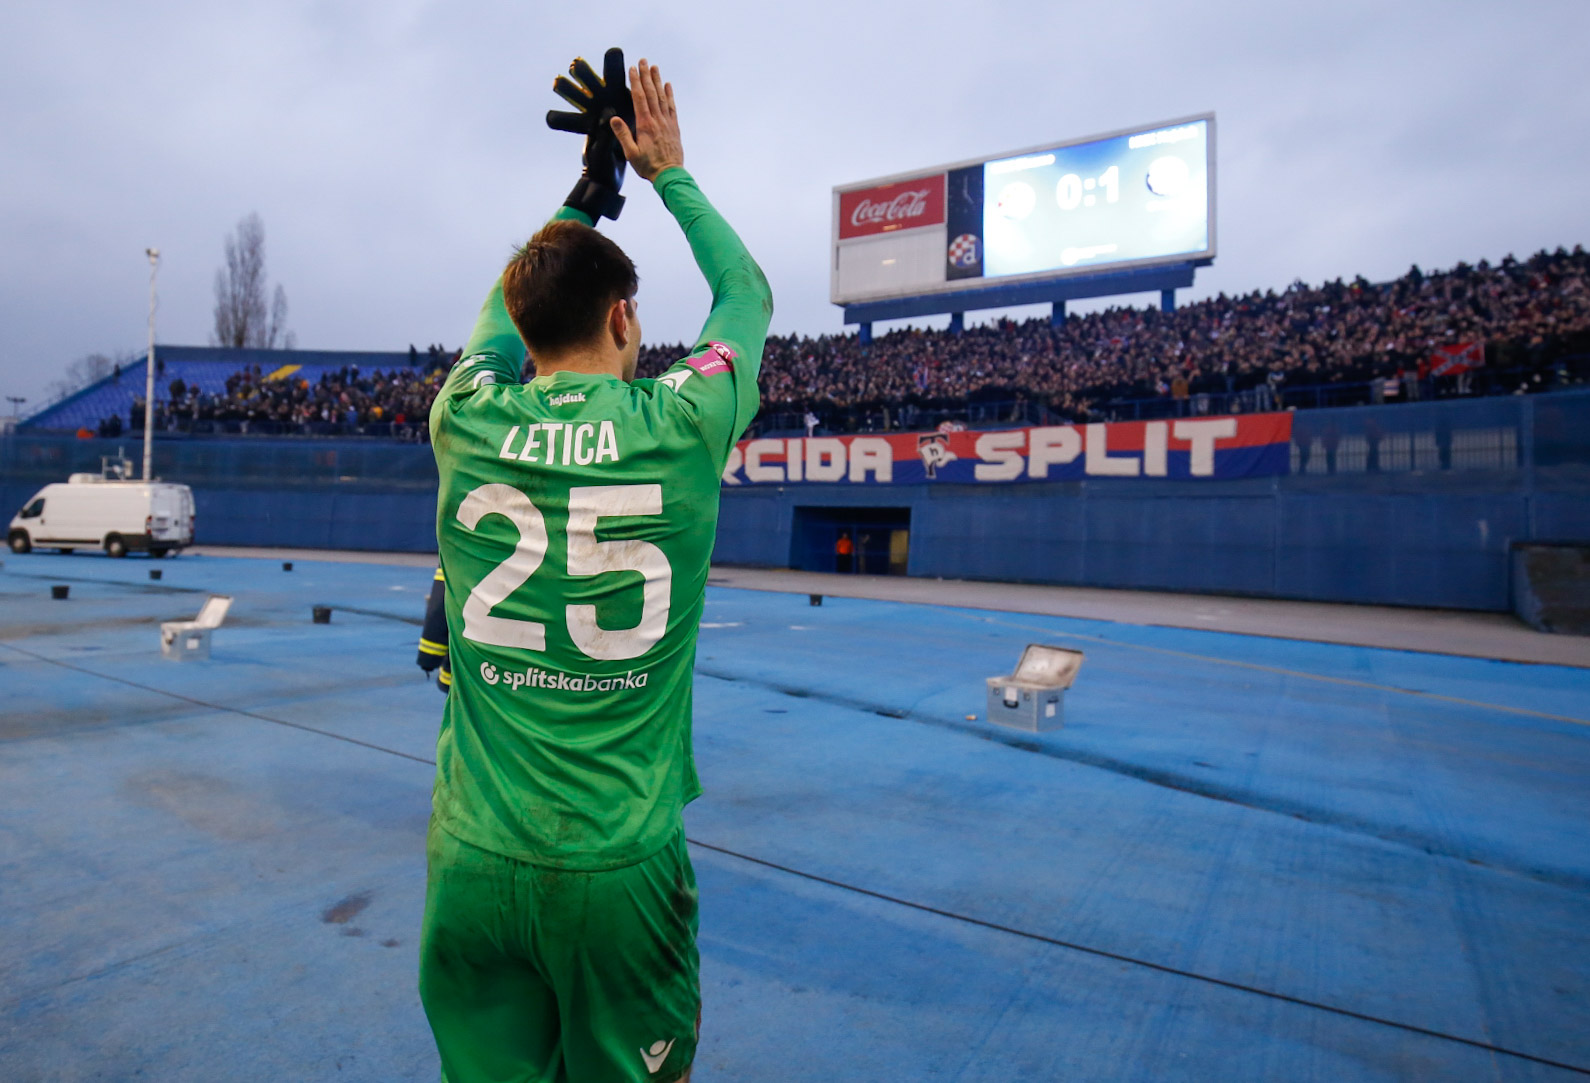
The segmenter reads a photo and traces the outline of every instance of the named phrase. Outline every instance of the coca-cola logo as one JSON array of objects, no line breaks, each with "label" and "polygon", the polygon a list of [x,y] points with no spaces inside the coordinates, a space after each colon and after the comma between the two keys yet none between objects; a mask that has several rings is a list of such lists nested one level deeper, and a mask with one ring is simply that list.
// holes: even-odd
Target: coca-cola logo
[{"label": "coca-cola logo", "polygon": [[839,193],[838,234],[843,239],[940,224],[944,221],[945,197],[944,175],[940,174],[876,187]]},{"label": "coca-cola logo", "polygon": [[886,202],[877,202],[864,198],[856,204],[850,218],[851,226],[861,226],[867,223],[881,222],[890,223],[902,220],[921,217],[926,213],[931,192],[927,187],[913,191],[904,192]]}]

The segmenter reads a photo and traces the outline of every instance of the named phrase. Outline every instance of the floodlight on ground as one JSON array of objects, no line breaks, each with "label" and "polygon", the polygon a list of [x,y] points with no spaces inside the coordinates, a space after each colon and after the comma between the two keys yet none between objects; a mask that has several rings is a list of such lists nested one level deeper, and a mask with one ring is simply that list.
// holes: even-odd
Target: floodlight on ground
[{"label": "floodlight on ground", "polygon": [[233,600],[231,596],[213,594],[208,596],[198,615],[191,621],[162,622],[161,627],[162,657],[174,661],[207,660],[210,656],[211,633],[222,625]]},{"label": "floodlight on ground", "polygon": [[987,678],[987,712],[990,721],[1035,732],[1062,727],[1064,693],[1074,682],[1084,657],[1083,651],[1041,644],[1028,644],[1013,674]]}]

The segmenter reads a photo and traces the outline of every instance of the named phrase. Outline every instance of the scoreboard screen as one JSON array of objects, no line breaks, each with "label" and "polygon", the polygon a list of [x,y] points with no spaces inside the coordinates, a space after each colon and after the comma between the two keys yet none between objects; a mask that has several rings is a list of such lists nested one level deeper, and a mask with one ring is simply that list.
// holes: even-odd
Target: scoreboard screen
[{"label": "scoreboard screen", "polygon": [[1208,114],[835,189],[831,300],[848,303],[999,286],[1015,283],[1214,257],[1214,116]]}]

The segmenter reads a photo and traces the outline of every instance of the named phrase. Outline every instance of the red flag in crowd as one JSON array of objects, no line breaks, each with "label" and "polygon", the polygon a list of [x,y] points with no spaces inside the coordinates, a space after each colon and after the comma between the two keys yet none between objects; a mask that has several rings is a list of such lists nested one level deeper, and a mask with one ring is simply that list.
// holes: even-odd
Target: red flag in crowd
[{"label": "red flag in crowd", "polygon": [[1457,343],[1439,347],[1420,367],[1421,375],[1431,377],[1459,374],[1484,366],[1484,341],[1477,340],[1465,343]]}]

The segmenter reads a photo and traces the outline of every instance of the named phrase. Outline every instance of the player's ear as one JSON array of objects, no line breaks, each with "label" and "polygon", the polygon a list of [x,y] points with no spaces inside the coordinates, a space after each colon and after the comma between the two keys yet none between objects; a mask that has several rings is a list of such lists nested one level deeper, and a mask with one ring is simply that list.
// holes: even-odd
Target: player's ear
[{"label": "player's ear", "polygon": [[622,350],[628,345],[630,334],[628,300],[620,298],[610,306],[607,323],[615,347]]}]

